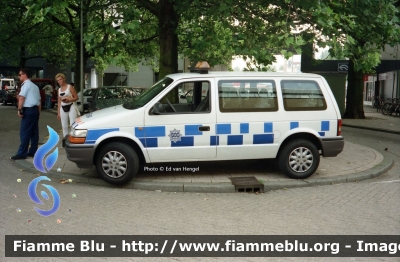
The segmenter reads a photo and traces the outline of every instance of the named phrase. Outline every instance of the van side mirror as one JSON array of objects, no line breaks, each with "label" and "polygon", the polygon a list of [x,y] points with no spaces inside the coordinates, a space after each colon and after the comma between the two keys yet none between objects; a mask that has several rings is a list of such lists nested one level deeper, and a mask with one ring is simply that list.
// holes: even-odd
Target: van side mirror
[{"label": "van side mirror", "polygon": [[163,106],[160,102],[157,102],[153,107],[153,113],[157,115],[161,114],[165,112],[165,108]]},{"label": "van side mirror", "polygon": [[87,100],[87,102],[93,102],[93,100],[94,102],[93,97],[88,97]]}]

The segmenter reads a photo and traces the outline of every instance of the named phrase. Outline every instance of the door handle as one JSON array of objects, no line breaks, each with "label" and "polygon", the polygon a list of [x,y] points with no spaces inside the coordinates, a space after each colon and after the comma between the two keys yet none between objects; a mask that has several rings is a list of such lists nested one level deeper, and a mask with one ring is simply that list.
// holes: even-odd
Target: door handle
[{"label": "door handle", "polygon": [[208,126],[200,126],[199,129],[199,131],[210,131],[210,127]]}]

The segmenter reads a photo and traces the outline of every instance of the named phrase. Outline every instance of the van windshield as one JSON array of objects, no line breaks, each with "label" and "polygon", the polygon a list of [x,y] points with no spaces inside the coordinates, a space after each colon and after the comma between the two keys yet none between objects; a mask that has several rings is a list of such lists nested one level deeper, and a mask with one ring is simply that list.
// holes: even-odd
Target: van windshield
[{"label": "van windshield", "polygon": [[141,94],[136,97],[129,100],[124,103],[123,106],[126,109],[136,109],[144,106],[145,105],[156,96],[163,90],[169,86],[173,81],[171,78],[166,77],[161,80],[155,84],[151,87],[142,92]]}]

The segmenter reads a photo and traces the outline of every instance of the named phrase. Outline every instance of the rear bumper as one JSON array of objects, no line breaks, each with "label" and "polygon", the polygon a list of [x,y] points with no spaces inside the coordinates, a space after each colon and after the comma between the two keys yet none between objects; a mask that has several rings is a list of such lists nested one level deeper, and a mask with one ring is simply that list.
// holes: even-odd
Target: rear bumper
[{"label": "rear bumper", "polygon": [[344,141],[343,137],[337,137],[335,138],[323,138],[321,139],[322,151],[322,155],[325,157],[332,157],[336,156],[341,152],[343,151],[344,145]]},{"label": "rear bumper", "polygon": [[69,141],[67,137],[65,137],[63,141],[63,144],[65,148],[67,155],[67,159],[74,163],[80,168],[92,168],[93,166],[93,159],[95,151],[95,147],[91,145],[73,144]]}]

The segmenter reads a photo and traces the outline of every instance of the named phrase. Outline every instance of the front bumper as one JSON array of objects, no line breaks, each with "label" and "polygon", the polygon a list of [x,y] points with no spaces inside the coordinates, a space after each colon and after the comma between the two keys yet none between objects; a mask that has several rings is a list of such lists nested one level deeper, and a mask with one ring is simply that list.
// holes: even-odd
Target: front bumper
[{"label": "front bumper", "polygon": [[344,141],[343,137],[339,136],[341,137],[331,138],[323,138],[321,139],[322,151],[322,155],[325,157],[334,157],[338,155],[339,153],[343,151],[344,145]]},{"label": "front bumper", "polygon": [[92,168],[93,166],[93,160],[95,151],[95,147],[93,145],[77,144],[73,144],[69,141],[67,135],[63,140],[63,145],[66,151],[67,155],[67,159],[75,163],[80,168]]}]

